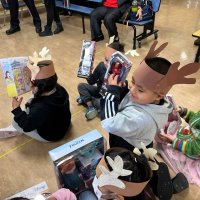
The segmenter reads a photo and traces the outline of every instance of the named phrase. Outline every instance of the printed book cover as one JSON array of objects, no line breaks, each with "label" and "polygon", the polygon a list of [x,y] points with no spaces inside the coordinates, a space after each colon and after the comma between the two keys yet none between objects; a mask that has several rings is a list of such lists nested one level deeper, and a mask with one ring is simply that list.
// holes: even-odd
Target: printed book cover
[{"label": "printed book cover", "polygon": [[87,40],[83,40],[83,44],[82,45],[80,61],[79,65],[78,72],[77,76],[81,78],[86,78],[90,76],[93,65],[94,58],[95,52],[95,47],[96,43],[95,41]]},{"label": "printed book cover", "polygon": [[106,140],[102,136],[97,130],[94,130],[81,136],[48,152],[53,163],[58,183],[58,187],[61,188],[63,187],[71,190],[77,195],[82,191],[86,189],[91,189],[96,170],[96,167],[102,156],[103,156],[106,149]]},{"label": "printed book cover", "polygon": [[100,91],[100,93],[103,97],[104,96],[107,90],[107,83],[109,75],[112,74],[119,75],[118,80],[119,81],[123,82],[125,81],[130,70],[132,66],[132,62],[125,56],[121,53],[117,51],[118,52],[113,53],[109,61],[107,70],[104,78],[104,82]]},{"label": "printed book cover", "polygon": [[31,89],[30,76],[27,69],[28,57],[14,57],[10,58],[6,58],[0,59],[0,67],[3,73],[7,90],[8,96],[11,97],[16,97],[30,91]]}]

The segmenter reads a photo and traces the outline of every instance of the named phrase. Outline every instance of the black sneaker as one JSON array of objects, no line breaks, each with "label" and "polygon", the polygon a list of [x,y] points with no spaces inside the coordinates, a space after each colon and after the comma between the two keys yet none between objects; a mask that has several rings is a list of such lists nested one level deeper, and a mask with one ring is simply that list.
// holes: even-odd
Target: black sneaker
[{"label": "black sneaker", "polygon": [[194,41],[194,45],[199,46],[200,46],[200,38],[199,38]]},{"label": "black sneaker", "polygon": [[39,33],[39,35],[40,37],[51,36],[53,35],[53,33],[50,27],[46,26],[45,27],[44,31]]},{"label": "black sneaker", "polygon": [[35,27],[36,34],[37,32],[39,34],[41,31],[42,33],[42,28],[38,26],[39,27]]},{"label": "black sneaker", "polygon": [[179,173],[172,179],[173,187],[173,193],[175,194],[181,192],[190,186],[189,185],[189,184],[187,179],[184,174],[180,172],[181,173]]},{"label": "black sneaker", "polygon": [[57,26],[54,32],[54,34],[58,34],[63,31],[64,31],[64,29],[61,23],[57,23]]},{"label": "black sneaker", "polygon": [[19,26],[17,27],[10,27],[10,29],[6,30],[6,34],[9,35],[13,34],[21,30]]},{"label": "black sneaker", "polygon": [[92,39],[92,41],[98,42],[104,40],[104,35],[101,35],[97,37]]},{"label": "black sneaker", "polygon": [[150,184],[152,188],[154,193],[158,198],[160,200],[170,200],[172,198],[173,192],[173,186],[170,175],[168,168],[168,167],[165,163],[161,162],[157,162],[157,163],[159,167],[157,171],[153,171],[153,176],[150,181]]}]

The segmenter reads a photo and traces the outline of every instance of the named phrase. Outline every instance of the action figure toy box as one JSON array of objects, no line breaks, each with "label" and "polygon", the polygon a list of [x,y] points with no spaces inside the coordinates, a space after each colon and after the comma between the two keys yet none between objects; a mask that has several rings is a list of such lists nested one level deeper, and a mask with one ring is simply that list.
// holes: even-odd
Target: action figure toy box
[{"label": "action figure toy box", "polygon": [[77,76],[81,78],[88,78],[90,75],[92,70],[94,58],[95,52],[95,47],[96,43],[95,41],[87,40],[83,40],[82,48],[81,53],[80,61],[79,65],[78,72]]},{"label": "action figure toy box", "polygon": [[107,88],[108,78],[110,74],[119,75],[118,80],[118,82],[123,82],[125,81],[130,70],[132,66],[132,62],[128,60],[128,58],[121,53],[117,51],[118,52],[113,53],[109,60],[109,61],[106,73],[104,78],[104,82],[100,90],[100,94],[103,96],[104,96],[107,90]]},{"label": "action figure toy box", "polygon": [[54,149],[48,152],[53,163],[56,175],[59,188],[67,188],[74,192],[77,195],[82,191],[86,189],[92,189],[92,184],[96,171],[96,167],[102,156],[103,156],[106,149],[106,140],[102,136],[96,129],[92,131],[87,133],[73,140]]},{"label": "action figure toy box", "polygon": [[0,67],[3,73],[4,79],[5,79],[5,83],[7,88],[7,92],[9,97],[16,97],[30,91],[31,89],[31,82],[29,71],[27,67],[28,59],[28,57],[13,57],[11,58],[6,58],[0,59]]}]

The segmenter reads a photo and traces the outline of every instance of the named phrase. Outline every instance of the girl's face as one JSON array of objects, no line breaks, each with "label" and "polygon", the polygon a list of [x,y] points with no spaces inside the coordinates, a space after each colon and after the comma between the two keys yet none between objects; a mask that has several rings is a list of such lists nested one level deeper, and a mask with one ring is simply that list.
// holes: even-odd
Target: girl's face
[{"label": "girl's face", "polygon": [[144,88],[136,83],[134,77],[132,77],[132,83],[130,87],[131,99],[134,103],[137,103],[142,105],[149,104],[158,104],[161,98],[161,96],[154,92],[150,90],[148,90]]}]

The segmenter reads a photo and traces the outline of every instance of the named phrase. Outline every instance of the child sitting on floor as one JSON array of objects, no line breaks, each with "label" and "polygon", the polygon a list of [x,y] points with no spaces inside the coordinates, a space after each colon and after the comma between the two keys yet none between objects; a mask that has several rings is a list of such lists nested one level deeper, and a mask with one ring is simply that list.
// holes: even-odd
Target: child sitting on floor
[{"label": "child sitting on floor", "polygon": [[[121,82],[118,82],[118,76],[110,75],[108,80],[107,93],[101,100],[101,122],[102,126],[109,134],[109,139],[110,147],[123,147],[130,150],[136,147],[140,147],[140,143],[143,142],[145,146],[150,147],[153,145],[153,141],[156,134],[164,125],[168,118],[169,113],[171,113],[173,108],[171,102],[164,97],[172,87],[174,84],[193,84],[197,81],[193,78],[186,78],[186,76],[194,73],[199,70],[200,64],[196,63],[191,63],[178,70],[180,63],[176,62],[172,64],[164,58],[158,57],[156,56],[167,46],[167,42],[155,50],[157,42],[156,40],[151,47],[147,55],[133,73],[132,80],[132,84],[129,91],[120,102],[122,95],[122,90],[123,86]],[[166,188],[166,183],[171,181],[167,175],[167,181],[158,181],[158,188]],[[168,199],[172,198],[170,192],[160,190],[159,197],[164,196]],[[168,174],[166,167],[164,171]],[[166,180],[166,176],[162,178]]]},{"label": "child sitting on floor", "polygon": [[25,110],[22,110],[20,106],[22,102],[23,98],[14,97],[12,101],[12,112],[14,116],[13,122],[11,126],[4,128],[0,129],[0,138],[6,138],[20,135],[23,133],[28,136],[39,141],[44,142],[56,141],[62,139],[65,135],[71,123],[71,116],[69,100],[69,96],[66,90],[62,86],[57,83],[57,75],[54,68],[53,62],[50,60],[46,60],[45,58],[38,60],[38,56],[35,56],[33,64],[29,66],[31,71],[30,76],[32,84],[32,91],[33,95],[26,104]]},{"label": "child sitting on floor", "polygon": [[183,126],[178,123],[179,127],[175,125],[177,128],[172,131],[167,131],[172,123],[177,123],[177,121],[169,122],[167,128],[163,129],[156,139],[157,149],[164,159],[173,170],[175,172],[182,172],[187,178],[190,183],[194,183],[200,186],[200,167],[199,169],[200,163],[200,112],[194,112],[182,107],[180,107],[175,110],[179,112],[181,117],[185,120],[187,124]]},{"label": "child sitting on floor", "polygon": [[101,96],[99,92],[104,81],[104,77],[107,69],[107,65],[110,57],[114,52],[119,51],[123,53],[124,53],[124,44],[121,44],[117,42],[112,42],[114,43],[109,44],[106,48],[104,56],[105,56],[104,61],[99,63],[87,80],[88,83],[79,83],[78,87],[78,91],[80,95],[77,99],[77,103],[80,104],[84,104],[87,106],[87,110],[85,115],[88,120],[90,120],[96,117],[98,113],[99,105],[98,100]]}]

